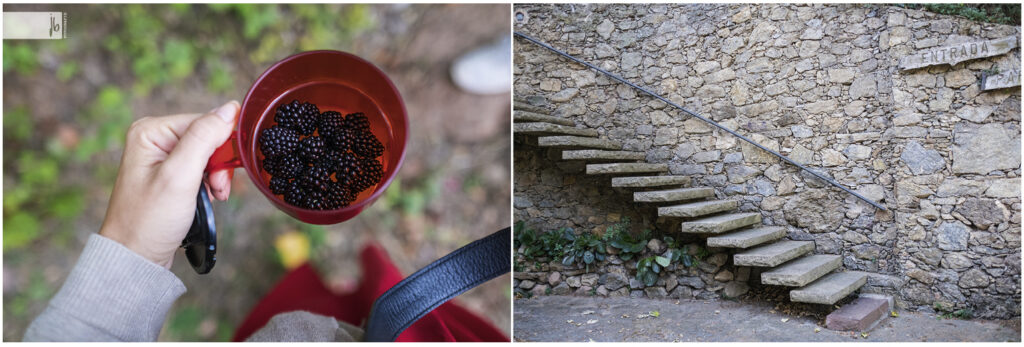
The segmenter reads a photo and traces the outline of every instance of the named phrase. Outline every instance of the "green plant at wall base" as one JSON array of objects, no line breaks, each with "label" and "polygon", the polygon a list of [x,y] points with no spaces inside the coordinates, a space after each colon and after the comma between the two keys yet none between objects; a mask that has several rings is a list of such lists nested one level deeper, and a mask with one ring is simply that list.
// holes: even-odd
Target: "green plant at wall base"
[{"label": "green plant at wall base", "polygon": [[655,284],[662,269],[670,264],[670,259],[660,256],[651,256],[641,259],[637,263],[637,268],[636,279],[646,285],[644,286],[651,286]]},{"label": "green plant at wall base", "polygon": [[618,256],[623,260],[630,260],[642,253],[645,248],[649,238],[650,230],[645,230],[635,237],[628,232],[629,218],[624,218],[622,222],[614,224],[606,229],[606,232],[603,238],[606,243],[611,247],[619,250]]},{"label": "green plant at wall base", "polygon": [[589,266],[595,262],[604,261],[606,258],[606,250],[605,243],[598,237],[591,233],[584,233],[577,236],[570,233],[567,236],[572,242],[563,249],[562,264],[568,266],[577,263],[585,266],[588,273],[589,271]]}]

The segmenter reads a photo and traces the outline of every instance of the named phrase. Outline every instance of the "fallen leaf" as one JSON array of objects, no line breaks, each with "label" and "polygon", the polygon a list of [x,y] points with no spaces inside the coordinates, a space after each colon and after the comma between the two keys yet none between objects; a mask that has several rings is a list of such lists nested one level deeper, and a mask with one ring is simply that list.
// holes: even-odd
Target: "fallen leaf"
[{"label": "fallen leaf", "polygon": [[627,314],[622,314],[621,318],[629,318],[631,317]]},{"label": "fallen leaf", "polygon": [[719,314],[721,312],[719,310],[715,310],[714,312],[715,314]]},{"label": "fallen leaf", "polygon": [[821,331],[822,330],[818,327],[815,327],[814,332],[817,333]]},{"label": "fallen leaf", "polygon": [[891,311],[890,313],[891,317],[897,317],[899,316],[897,312],[895,311]]},{"label": "fallen leaf", "polygon": [[782,317],[781,322],[786,323],[784,322],[788,322],[789,318],[783,318]]},{"label": "fallen leaf", "polygon": [[598,323],[598,320],[594,319],[590,320],[589,320],[585,323],[589,325],[592,324]]},{"label": "fallen leaf", "polygon": [[660,312],[658,311],[651,311],[649,314],[654,317],[660,317]]},{"label": "fallen leaf", "polygon": [[860,334],[862,338],[866,338],[870,335],[868,333],[864,332],[863,332]]},{"label": "fallen leaf", "polygon": [[586,315],[592,314],[596,313],[592,310],[588,310],[583,312],[582,311],[581,315]]}]

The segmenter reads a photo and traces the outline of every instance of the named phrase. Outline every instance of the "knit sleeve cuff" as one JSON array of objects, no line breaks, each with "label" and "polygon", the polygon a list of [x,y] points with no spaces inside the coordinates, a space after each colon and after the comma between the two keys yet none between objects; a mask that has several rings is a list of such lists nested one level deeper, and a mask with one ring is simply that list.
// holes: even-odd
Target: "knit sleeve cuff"
[{"label": "knit sleeve cuff", "polygon": [[89,325],[106,332],[122,341],[155,341],[160,331],[169,309],[176,299],[186,292],[184,284],[170,271],[146,259],[117,242],[94,233],[89,239],[77,263],[62,288],[51,302],[51,306]]}]

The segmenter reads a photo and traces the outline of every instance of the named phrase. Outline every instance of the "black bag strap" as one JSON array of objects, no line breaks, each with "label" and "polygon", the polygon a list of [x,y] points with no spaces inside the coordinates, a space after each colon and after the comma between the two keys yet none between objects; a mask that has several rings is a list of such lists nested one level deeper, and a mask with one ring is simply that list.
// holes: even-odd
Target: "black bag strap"
[{"label": "black bag strap", "polygon": [[511,263],[511,239],[510,228],[506,228],[481,239],[473,242],[441,258],[403,280],[377,298],[370,312],[365,331],[365,340],[369,342],[392,342],[407,328],[420,318],[454,297],[491,279],[510,271]]}]

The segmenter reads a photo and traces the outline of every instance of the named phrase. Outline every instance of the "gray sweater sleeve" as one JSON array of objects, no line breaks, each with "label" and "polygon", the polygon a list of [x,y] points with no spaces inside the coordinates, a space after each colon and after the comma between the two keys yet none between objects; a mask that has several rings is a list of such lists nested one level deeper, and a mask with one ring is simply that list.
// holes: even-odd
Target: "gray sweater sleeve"
[{"label": "gray sweater sleeve", "polygon": [[184,284],[170,271],[149,261],[118,243],[94,233],[89,238],[81,256],[59,292],[55,295],[44,312],[31,323],[25,334],[24,341],[155,341],[160,331],[168,311],[174,301],[186,291]]}]

